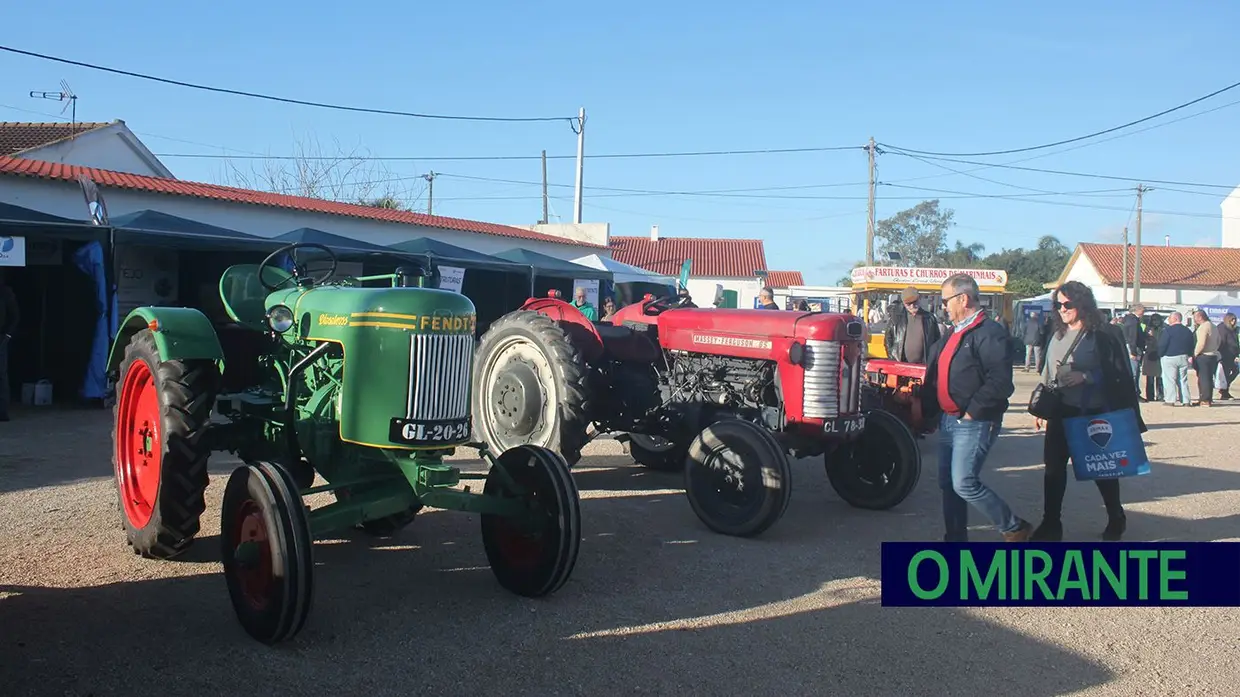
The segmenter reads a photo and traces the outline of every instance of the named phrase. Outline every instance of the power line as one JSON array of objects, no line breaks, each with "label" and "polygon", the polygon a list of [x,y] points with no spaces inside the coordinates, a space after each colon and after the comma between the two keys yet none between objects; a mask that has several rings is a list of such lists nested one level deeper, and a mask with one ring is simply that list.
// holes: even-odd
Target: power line
[{"label": "power line", "polygon": [[[735,150],[623,153],[585,154],[584,159],[623,159],[755,155],[778,154],[796,154],[854,150],[862,150],[864,146],[832,146],[824,147]],[[507,161],[542,160],[542,155],[494,155],[490,156],[384,156],[357,158],[366,160],[385,161]],[[209,159],[288,160],[318,160],[355,159],[326,156],[270,155],[234,155],[207,153],[156,153],[156,157],[167,157]],[[549,155],[546,159],[576,159],[576,155]]]},{"label": "power line", "polygon": [[[1120,176],[1026,167],[1011,164],[987,163],[946,157],[926,156],[925,159],[973,165],[981,165],[981,168],[998,168],[1060,175],[1141,183],[1142,182],[1156,183],[1177,186],[1192,186],[1206,188],[1215,188],[1232,190],[1236,188],[1236,184],[1222,184],[1202,183]],[[912,158],[917,156],[898,150],[892,150],[891,154],[901,155]]]},{"label": "power line", "polygon": [[885,147],[903,150],[908,153],[949,157],[974,157],[1012,154],[1045,149],[1078,142],[1124,129],[1174,112],[1226,92],[1240,86],[1240,81],[1195,99],[1146,117],[1117,126],[1077,137],[1040,145],[1006,150],[965,153],[947,153],[916,150],[881,144]]},{"label": "power line", "polygon": [[[1123,212],[1130,212],[1130,207],[1106,206],[1065,201],[1046,200],[1045,198],[1027,198],[1021,195],[995,195],[1006,200],[1098,210],[1105,210]],[[1240,217],[1177,211],[1144,209],[1144,213],[1182,217],[1199,218],[1217,220],[1240,220]],[[968,198],[991,198],[992,196],[957,191],[908,186],[896,184],[885,184],[891,187],[949,194],[953,194]]]},{"label": "power line", "polygon": [[409,112],[315,102],[246,91],[202,85],[88,63],[19,49],[0,45],[0,50],[46,60],[132,77],[205,91],[242,96],[271,101],[336,110],[429,119],[464,121],[509,122],[554,122],[558,121],[573,122],[576,117],[499,117],[448,115]]}]

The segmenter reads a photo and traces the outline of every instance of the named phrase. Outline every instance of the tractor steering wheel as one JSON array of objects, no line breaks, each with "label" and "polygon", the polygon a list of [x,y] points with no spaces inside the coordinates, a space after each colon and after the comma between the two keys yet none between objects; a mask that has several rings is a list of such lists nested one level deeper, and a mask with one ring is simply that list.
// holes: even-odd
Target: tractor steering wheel
[{"label": "tractor steering wheel", "polygon": [[[320,243],[310,243],[300,242],[283,246],[273,252],[260,263],[257,273],[259,282],[269,291],[273,292],[286,285],[289,279],[284,279],[277,283],[270,284],[264,280],[264,270],[273,265],[274,260],[282,254],[291,252],[303,248],[316,248],[326,253],[331,260],[331,267],[326,272],[311,280],[311,287],[323,284],[334,275],[338,265],[338,259],[332,250]],[[292,279],[300,285],[307,277],[306,268],[297,263],[294,256],[293,261]]]},{"label": "tractor steering wheel", "polygon": [[655,316],[660,314],[666,310],[671,309],[680,305],[681,301],[679,295],[669,295],[660,297],[649,301],[643,304],[642,309],[643,314],[649,316]]}]

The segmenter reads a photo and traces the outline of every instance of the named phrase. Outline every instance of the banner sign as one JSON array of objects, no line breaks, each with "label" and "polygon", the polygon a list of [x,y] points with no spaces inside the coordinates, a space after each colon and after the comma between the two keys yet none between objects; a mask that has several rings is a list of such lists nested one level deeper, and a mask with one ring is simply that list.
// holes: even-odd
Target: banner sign
[{"label": "banner sign", "polygon": [[440,275],[439,288],[445,290],[460,293],[463,285],[463,278],[465,269],[460,267],[444,266],[440,265],[438,269]]},{"label": "banner sign", "polygon": [[24,237],[0,236],[0,267],[8,266],[13,267],[22,267],[26,265],[26,241]]},{"label": "banner sign", "polygon": [[[600,309],[599,302],[599,292],[600,284],[598,280],[574,279],[573,283],[574,293],[576,288],[580,287],[585,290],[587,302],[594,306],[596,310]],[[568,299],[571,303],[575,300],[575,296]]]},{"label": "banner sign", "polygon": [[1240,543],[1224,542],[1160,543],[932,543],[881,543],[881,603],[885,606],[1066,606],[1149,606],[1240,607]]},{"label": "banner sign", "polygon": [[912,285],[939,285],[953,275],[963,273],[972,276],[980,286],[1005,287],[1007,280],[1007,272],[1003,270],[905,267],[871,266],[854,268],[851,273],[851,279],[854,286],[869,283],[878,283]]}]

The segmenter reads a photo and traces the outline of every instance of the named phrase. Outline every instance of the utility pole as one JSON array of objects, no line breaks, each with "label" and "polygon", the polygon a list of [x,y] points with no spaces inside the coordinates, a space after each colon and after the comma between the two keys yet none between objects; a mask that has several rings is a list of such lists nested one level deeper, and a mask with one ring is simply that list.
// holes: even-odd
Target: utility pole
[{"label": "utility pole", "polygon": [[1123,230],[1123,243],[1122,250],[1123,258],[1122,299],[1122,304],[1124,308],[1128,308],[1128,265],[1129,243],[1128,228],[1126,225]]},{"label": "utility pole", "polygon": [[575,127],[578,138],[576,165],[576,176],[574,210],[574,221],[577,225],[582,223],[583,179],[584,141],[585,109],[581,106]]},{"label": "utility pole", "polygon": [[875,217],[876,164],[876,141],[871,137],[867,146],[869,170],[869,186],[867,232],[866,257],[866,265],[871,267],[874,263]]},{"label": "utility pole", "polygon": [[542,155],[541,159],[542,165],[542,199],[543,213],[541,223],[545,225],[549,223],[548,179],[547,170],[547,157],[546,150],[542,150]]},{"label": "utility pole", "polygon": [[433,215],[433,182],[436,176],[436,174],[432,171],[427,174],[422,175],[422,178],[428,182],[428,194],[427,215]]},{"label": "utility pole", "polygon": [[1139,183],[1137,190],[1134,266],[1133,281],[1133,305],[1140,303],[1141,279],[1141,247],[1143,194],[1150,189]]}]

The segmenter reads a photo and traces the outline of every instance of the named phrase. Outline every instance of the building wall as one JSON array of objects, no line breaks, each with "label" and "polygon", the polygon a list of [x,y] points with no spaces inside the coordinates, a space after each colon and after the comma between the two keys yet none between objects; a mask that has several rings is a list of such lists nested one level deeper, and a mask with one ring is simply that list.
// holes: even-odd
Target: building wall
[{"label": "building wall", "polygon": [[[141,210],[151,209],[263,237],[273,237],[305,226],[384,246],[424,236],[483,253],[496,253],[518,247],[567,260],[593,252],[610,257],[609,250],[450,230],[248,204],[242,204],[206,199],[100,187],[110,218]],[[74,183],[7,176],[0,176],[0,201],[78,220],[86,220],[88,213],[80,187]]]},{"label": "building wall", "polygon": [[125,131],[118,124],[88,132],[72,139],[59,142],[22,153],[18,156],[24,158],[149,176],[168,177],[171,173],[166,169],[161,169],[157,160],[149,161],[140,155],[138,151],[125,142]]},{"label": "building wall", "polygon": [[[1142,284],[1140,299],[1143,304],[1152,305],[1194,306],[1208,301],[1222,293],[1237,293],[1236,288],[1179,289],[1171,287],[1150,286]],[[1105,285],[1095,267],[1086,255],[1082,254],[1074,264],[1065,280],[1082,282],[1091,288],[1100,306],[1122,306],[1124,302],[1124,290],[1122,286]],[[1127,292],[1128,304],[1133,303],[1133,290],[1130,285]]]},{"label": "building wall", "polygon": [[571,240],[581,241],[605,246],[609,244],[610,223],[558,223],[556,224],[538,224],[525,226],[521,225],[515,226],[526,229]]},{"label": "building wall", "polygon": [[1220,205],[1222,221],[1222,236],[1221,247],[1240,248],[1240,186],[1229,194]]},{"label": "building wall", "polygon": [[688,290],[695,303],[701,307],[710,307],[715,295],[716,284],[722,284],[725,290],[735,290],[738,294],[737,306],[743,309],[752,308],[762,286],[760,281],[756,278],[702,277],[690,277],[688,283]]}]

